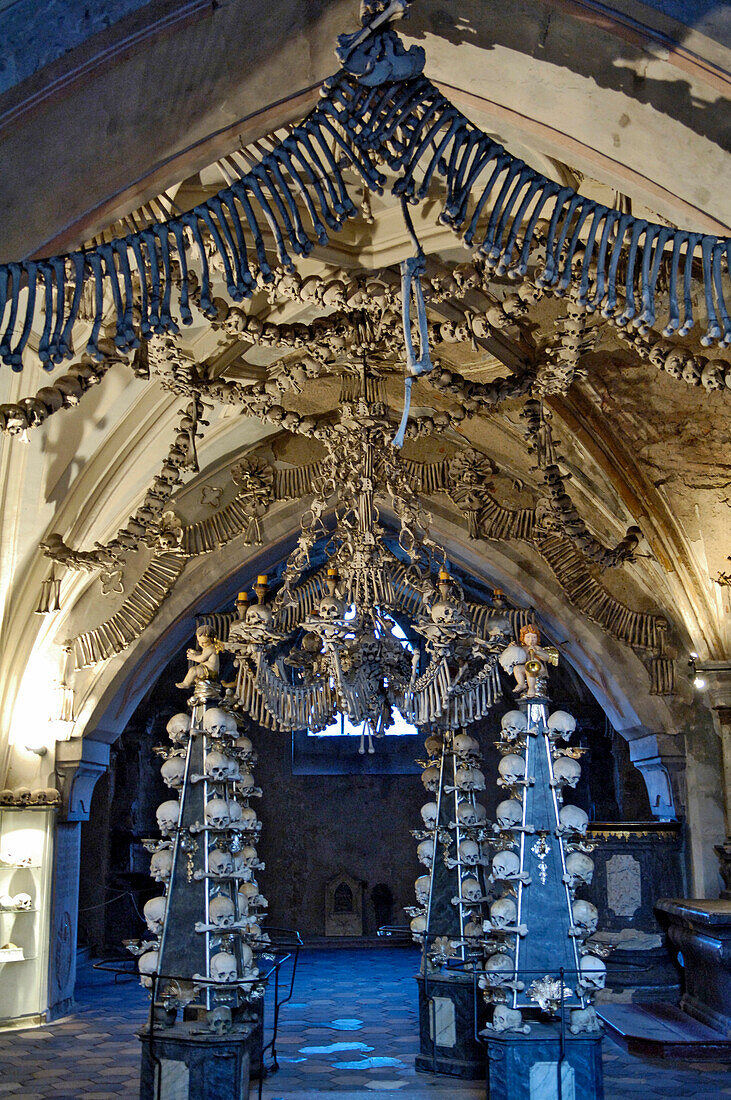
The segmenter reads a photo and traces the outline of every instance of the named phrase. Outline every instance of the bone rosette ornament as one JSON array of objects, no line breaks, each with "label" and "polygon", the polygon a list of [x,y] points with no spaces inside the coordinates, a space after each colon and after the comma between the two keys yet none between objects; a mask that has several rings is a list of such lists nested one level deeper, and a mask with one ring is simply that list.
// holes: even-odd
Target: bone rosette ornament
[{"label": "bone rosette ornament", "polygon": [[[493,619],[488,637],[481,636],[473,625],[461,589],[447,571],[444,551],[429,537],[429,517],[422,508],[393,438],[379,379],[364,367],[360,378],[344,377],[340,413],[336,420],[321,419],[314,431],[326,448],[314,497],[303,515],[300,536],[283,569],[281,586],[274,599],[267,603],[267,578],[261,576],[255,588],[258,602],[238,601],[239,620],[231,626],[228,644],[238,663],[236,693],[239,706],[263,726],[287,730],[307,728],[313,732],[328,725],[337,710],[376,737],[392,724],[394,708],[417,726],[438,719],[462,726],[485,715],[499,694],[497,657],[507,643],[505,622]],[[423,641],[406,644],[394,632],[404,569],[409,585],[421,594],[422,610],[410,624]],[[309,612],[306,607],[307,572],[316,544],[324,544],[328,562],[327,579]],[[380,504],[385,502],[398,523],[396,534],[389,537],[380,519]],[[335,507],[335,531],[328,530],[324,516]]]}]

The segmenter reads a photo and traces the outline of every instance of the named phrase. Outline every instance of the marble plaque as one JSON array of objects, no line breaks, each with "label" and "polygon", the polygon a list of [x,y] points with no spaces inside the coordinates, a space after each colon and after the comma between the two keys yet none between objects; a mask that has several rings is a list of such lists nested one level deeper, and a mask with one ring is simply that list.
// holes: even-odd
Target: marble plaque
[{"label": "marble plaque", "polygon": [[160,1089],[157,1100],[189,1100],[189,1068],[184,1062],[175,1060],[162,1058],[160,1062]]},{"label": "marble plaque", "polygon": [[638,860],[632,854],[613,854],[606,864],[607,902],[609,908],[618,916],[631,917],[641,906],[641,868]]},{"label": "marble plaque", "polygon": [[437,1047],[450,1048],[456,1046],[456,1022],[454,1001],[447,997],[434,997],[432,1001],[433,1007],[433,1017],[430,1023],[431,1038],[435,1040]]},{"label": "marble plaque", "polygon": [[[529,1100],[558,1100],[558,1063],[554,1061],[542,1061],[534,1063],[530,1068],[529,1087]],[[575,1077],[573,1067],[564,1061],[561,1070],[561,1100],[576,1100],[575,1089]]]}]

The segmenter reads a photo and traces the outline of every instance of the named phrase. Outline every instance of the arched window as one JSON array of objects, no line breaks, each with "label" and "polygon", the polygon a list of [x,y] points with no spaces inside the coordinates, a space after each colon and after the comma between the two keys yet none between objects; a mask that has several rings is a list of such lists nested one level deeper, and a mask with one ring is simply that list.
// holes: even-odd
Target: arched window
[{"label": "arched window", "polygon": [[338,885],[335,890],[333,896],[333,914],[349,914],[354,912],[353,895],[351,888],[344,882]]}]

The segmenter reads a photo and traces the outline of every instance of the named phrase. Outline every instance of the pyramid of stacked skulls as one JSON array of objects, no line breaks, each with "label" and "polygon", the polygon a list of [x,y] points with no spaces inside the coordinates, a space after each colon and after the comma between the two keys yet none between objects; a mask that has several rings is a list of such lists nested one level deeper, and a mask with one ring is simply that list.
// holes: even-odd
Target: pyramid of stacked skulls
[{"label": "pyramid of stacked skulls", "polygon": [[[601,945],[585,943],[597,930],[598,912],[593,904],[575,895],[591,882],[594,866],[585,836],[589,817],[581,808],[564,802],[565,795],[575,788],[582,772],[577,758],[583,750],[569,747],[569,741],[577,726],[574,717],[563,711],[554,711],[543,725],[543,718],[531,725],[524,711],[514,710],[503,716],[498,747],[501,754],[497,782],[507,796],[497,807],[489,881],[501,891],[490,907],[482,928],[497,949],[486,957],[480,983],[486,1003],[494,1006],[492,1021],[483,1033],[530,1030],[516,1004],[520,993],[523,1006],[530,1000],[542,1011],[554,1016],[565,999],[574,1006],[570,1012],[570,1032],[576,1034],[601,1030],[591,999],[605,985],[606,969]],[[567,934],[577,944],[575,976],[568,967],[564,987],[551,974],[534,981],[525,992],[531,976],[521,975],[517,959],[519,938],[548,932],[519,922],[526,908],[523,891],[544,888],[550,875],[546,862],[552,844],[557,844],[564,875],[555,888],[566,896]],[[548,740],[550,761],[547,773],[551,792],[544,804],[550,808],[546,821],[529,821],[528,806],[540,804],[527,797],[536,779],[528,774],[529,737]],[[534,853],[533,876],[526,871],[529,851]]]},{"label": "pyramid of stacked skulls", "polygon": [[[172,796],[157,808],[156,817],[162,839],[144,842],[151,854],[150,876],[164,887],[165,893],[149,900],[143,908],[150,939],[128,945],[137,958],[142,984],[149,989],[164,960],[162,945],[166,936],[188,936],[192,929],[166,928],[171,889],[184,890],[187,882],[206,883],[200,912],[192,927],[193,934],[207,937],[207,972],[190,975],[163,975],[202,981],[203,988],[220,985],[235,987],[247,998],[262,996],[257,960],[270,941],[260,927],[267,907],[255,875],[264,868],[255,846],[262,826],[250,801],[261,796],[252,772],[257,759],[250,738],[239,734],[235,715],[221,708],[194,704],[192,720],[186,712],[173,715],[166,727],[172,746],[155,750],[163,757],[161,775]],[[183,827],[183,803],[187,797],[202,808],[201,818]],[[195,739],[202,739],[201,753],[190,752]],[[203,760],[203,772],[196,772],[192,761]],[[204,796],[195,798],[197,786]]]}]

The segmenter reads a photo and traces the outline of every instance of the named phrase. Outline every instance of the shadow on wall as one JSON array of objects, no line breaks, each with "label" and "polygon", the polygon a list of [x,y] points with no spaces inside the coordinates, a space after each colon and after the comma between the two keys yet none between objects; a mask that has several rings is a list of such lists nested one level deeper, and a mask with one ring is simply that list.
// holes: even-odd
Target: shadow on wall
[{"label": "shadow on wall", "polygon": [[[726,149],[730,130],[726,98],[720,93],[714,101],[699,100],[684,77],[659,79],[645,74],[655,60],[666,60],[668,52],[661,41],[649,39],[642,45],[634,43],[643,37],[641,15],[629,18],[618,15],[626,38],[602,29],[601,19],[611,14],[611,5],[586,3],[582,6],[553,4],[553,0],[510,5],[511,13],[507,18],[502,4],[492,4],[493,16],[486,19],[484,0],[468,0],[457,5],[426,5],[416,1],[404,30],[409,38],[424,39],[429,32],[456,45],[465,43],[488,52],[497,46],[572,72],[592,80],[598,87],[621,93],[678,120],[698,134]],[[647,5],[725,46],[731,45],[731,21],[728,5],[714,0],[644,0]],[[583,23],[585,34],[577,33]],[[592,34],[592,21],[598,24]]]}]

